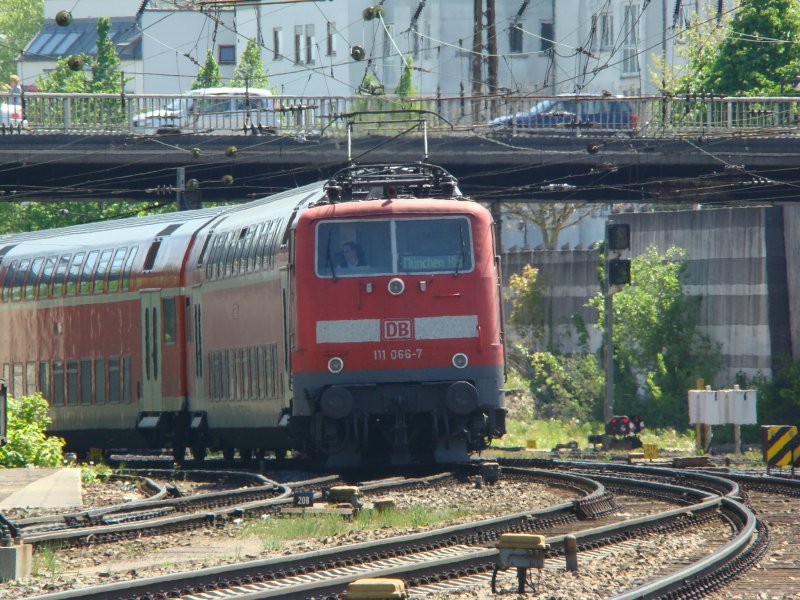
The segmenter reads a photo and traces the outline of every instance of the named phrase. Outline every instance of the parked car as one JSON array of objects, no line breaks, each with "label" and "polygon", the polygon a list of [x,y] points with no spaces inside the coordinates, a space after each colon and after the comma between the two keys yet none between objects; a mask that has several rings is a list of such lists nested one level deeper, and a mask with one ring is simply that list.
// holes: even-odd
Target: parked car
[{"label": "parked car", "polygon": [[528,111],[497,118],[490,122],[491,127],[515,127],[523,129],[568,128],[619,129],[634,130],[638,123],[638,115],[632,103],[619,96],[604,97],[586,94],[562,94],[555,98],[541,100]]},{"label": "parked car", "polygon": [[207,132],[244,133],[253,129],[262,131],[275,127],[276,119],[271,91],[264,89],[223,87],[193,90],[178,98],[172,99],[162,106],[134,115],[130,126],[133,132],[146,134],[191,132],[196,133]]},{"label": "parked car", "polygon": [[21,104],[18,97],[11,98],[9,102],[4,101],[0,102],[0,126],[28,129],[28,121],[24,117]]}]

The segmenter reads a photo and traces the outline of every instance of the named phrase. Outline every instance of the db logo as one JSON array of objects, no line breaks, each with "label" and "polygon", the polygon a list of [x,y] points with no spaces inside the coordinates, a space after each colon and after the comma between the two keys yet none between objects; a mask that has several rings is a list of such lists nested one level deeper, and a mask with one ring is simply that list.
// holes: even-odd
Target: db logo
[{"label": "db logo", "polygon": [[412,339],[413,335],[411,320],[385,320],[382,322],[383,338],[385,340],[395,340]]}]

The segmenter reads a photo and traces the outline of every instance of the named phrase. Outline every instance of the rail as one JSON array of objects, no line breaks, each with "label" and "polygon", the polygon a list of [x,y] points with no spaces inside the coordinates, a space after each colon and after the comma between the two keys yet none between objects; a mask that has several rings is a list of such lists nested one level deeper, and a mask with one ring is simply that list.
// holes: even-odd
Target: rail
[{"label": "rail", "polygon": [[[223,135],[238,134],[261,134],[346,136],[348,123],[355,123],[354,135],[403,131],[426,118],[428,130],[435,135],[446,136],[471,131],[512,134],[607,135],[664,138],[697,135],[783,135],[796,133],[800,124],[800,97],[724,97],[699,94],[672,97],[530,96],[441,97],[404,99],[387,96],[278,96],[264,97],[226,96],[204,97],[181,95],[125,94],[60,94],[31,92],[21,95],[0,94],[0,133],[29,133],[124,134],[145,135],[179,133]],[[416,111],[377,119],[374,113],[412,108]],[[420,117],[420,110],[436,113],[440,118]]]}]

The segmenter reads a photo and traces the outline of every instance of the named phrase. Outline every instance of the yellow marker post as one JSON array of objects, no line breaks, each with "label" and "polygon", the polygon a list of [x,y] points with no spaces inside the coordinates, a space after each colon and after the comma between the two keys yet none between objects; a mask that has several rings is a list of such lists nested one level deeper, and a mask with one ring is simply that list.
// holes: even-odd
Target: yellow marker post
[{"label": "yellow marker post", "polygon": [[658,459],[659,455],[658,445],[654,444],[643,444],[643,458],[649,460],[654,460]]}]

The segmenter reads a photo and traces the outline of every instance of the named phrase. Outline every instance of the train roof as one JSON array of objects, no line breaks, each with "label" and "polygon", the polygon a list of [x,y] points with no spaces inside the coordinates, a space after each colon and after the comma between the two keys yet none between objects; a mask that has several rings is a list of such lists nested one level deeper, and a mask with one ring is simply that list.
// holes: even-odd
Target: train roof
[{"label": "train roof", "polygon": [[290,212],[287,208],[307,198],[315,199],[322,194],[323,183],[319,182],[251,201],[243,204],[110,220],[43,230],[10,234],[0,236],[0,259],[7,254],[31,254],[57,252],[61,248],[67,246],[71,247],[115,245],[122,245],[169,235],[184,233],[189,235],[207,226],[230,219],[236,223],[238,214],[247,219],[254,209],[273,206],[276,210]]}]

